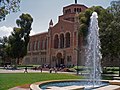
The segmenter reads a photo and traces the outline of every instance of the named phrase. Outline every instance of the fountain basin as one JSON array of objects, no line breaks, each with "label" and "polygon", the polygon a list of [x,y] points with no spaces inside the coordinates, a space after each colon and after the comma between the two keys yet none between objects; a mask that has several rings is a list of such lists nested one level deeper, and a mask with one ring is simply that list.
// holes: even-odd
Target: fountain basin
[{"label": "fountain basin", "polygon": [[102,85],[95,85],[94,87],[91,85],[89,84],[88,86],[87,83],[88,83],[87,80],[53,80],[49,81],[39,82],[33,84],[30,86],[31,90],[90,90],[95,89],[99,87],[108,85],[110,83],[107,81],[105,81],[100,84]]}]

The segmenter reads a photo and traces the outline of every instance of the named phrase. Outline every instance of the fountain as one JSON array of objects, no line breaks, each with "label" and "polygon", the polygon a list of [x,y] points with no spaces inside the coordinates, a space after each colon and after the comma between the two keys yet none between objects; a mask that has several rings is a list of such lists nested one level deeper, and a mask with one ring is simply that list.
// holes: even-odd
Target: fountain
[{"label": "fountain", "polygon": [[[37,89],[31,89],[34,90],[48,90],[46,89],[53,90],[58,90],[56,89],[61,90],[92,90],[102,86],[108,85],[108,82],[102,82],[100,81],[101,77],[101,69],[100,60],[102,57],[100,51],[100,44],[99,35],[98,31],[99,33],[98,21],[97,19],[98,17],[96,12],[93,12],[91,18],[90,24],[88,32],[89,32],[87,39],[87,43],[88,42],[86,46],[86,55],[85,53],[86,57],[86,67],[88,72],[87,75],[89,78],[86,79],[88,80],[69,80],[65,81],[67,80],[53,81],[48,81],[37,83],[37,85],[35,84],[32,85],[31,88],[33,87],[40,86],[36,88],[39,88]],[[74,89],[71,89],[72,88]]]},{"label": "fountain", "polygon": [[89,73],[87,79],[88,79],[88,83],[92,83],[93,87],[97,86],[95,85],[100,85],[101,73],[101,65],[100,61],[102,57],[100,50],[101,47],[100,46],[99,32],[98,21],[97,19],[98,17],[96,12],[93,12],[91,17],[90,18],[91,22],[90,20],[90,24],[88,32],[87,42],[86,51],[85,50],[86,54],[86,61],[85,65],[87,69],[87,70]]}]

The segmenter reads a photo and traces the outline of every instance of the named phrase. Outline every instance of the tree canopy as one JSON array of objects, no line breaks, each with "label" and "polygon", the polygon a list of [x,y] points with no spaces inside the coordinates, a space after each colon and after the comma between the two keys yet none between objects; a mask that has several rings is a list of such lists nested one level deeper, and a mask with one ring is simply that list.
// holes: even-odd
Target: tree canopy
[{"label": "tree canopy", "polygon": [[7,56],[6,49],[8,42],[8,38],[6,37],[2,37],[4,38],[0,38],[0,52],[1,62],[2,64],[5,63],[5,60]]},{"label": "tree canopy", "polygon": [[114,61],[112,60],[116,60],[120,59],[120,0],[116,1],[112,1],[111,3],[111,6],[108,8],[109,14],[113,17],[109,18],[108,19],[109,15],[106,16],[106,20],[109,20],[109,22],[105,22],[108,24],[107,27],[104,27],[104,32],[102,32],[101,39],[102,45],[102,49],[104,57],[109,58],[107,59]]},{"label": "tree canopy", "polygon": [[99,18],[98,18],[100,29],[100,31],[104,31],[104,30],[111,20],[112,16],[113,15],[109,15],[108,10],[107,10],[100,6],[94,6],[90,8],[89,8],[86,10],[84,10],[86,11],[79,14],[79,17],[80,21],[79,19],[80,23],[79,34],[83,36],[84,40],[85,44],[86,43],[86,39],[88,32],[89,25],[90,21],[90,16],[91,16],[93,12],[97,12]]},{"label": "tree canopy", "polygon": [[[100,31],[99,29],[100,37],[101,45],[101,49],[103,60],[109,61],[113,61],[115,62],[119,61],[120,57],[120,0],[116,0],[118,1],[112,1],[110,7],[109,7],[106,9],[102,8],[104,7],[98,6],[94,6],[90,8],[89,8],[84,12],[80,13],[80,15],[79,16],[81,25],[80,26],[80,35],[83,35],[84,38],[86,38],[88,31],[89,26],[90,18],[91,15],[94,11],[98,13],[98,17],[99,27]],[[117,65],[113,64],[110,65],[114,66],[119,66],[120,64],[120,63],[117,63]]]},{"label": "tree canopy", "polygon": [[3,20],[5,20],[5,17],[12,12],[15,12],[19,11],[20,5],[19,5],[21,0],[0,0],[0,21]]},{"label": "tree canopy", "polygon": [[8,41],[9,44],[7,50],[8,50],[8,54],[11,58],[16,59],[17,59],[17,63],[19,63],[19,59],[24,57],[27,53],[27,47],[29,40],[30,36],[29,35],[32,28],[31,27],[33,20],[33,18],[28,14],[23,14],[19,17],[20,18],[16,20],[16,23],[18,27],[14,27],[13,30],[13,31],[9,37],[9,43]]}]

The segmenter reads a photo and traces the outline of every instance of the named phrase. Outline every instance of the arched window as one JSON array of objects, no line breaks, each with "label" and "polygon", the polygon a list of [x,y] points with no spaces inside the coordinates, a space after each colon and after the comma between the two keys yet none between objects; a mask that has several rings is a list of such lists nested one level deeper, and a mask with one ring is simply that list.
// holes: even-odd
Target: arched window
[{"label": "arched window", "polygon": [[77,8],[77,12],[80,13],[81,12],[81,8]]},{"label": "arched window", "polygon": [[36,47],[37,43],[38,42],[34,41],[34,50],[36,50]]},{"label": "arched window", "polygon": [[36,50],[38,50],[38,41],[36,41]]},{"label": "arched window", "polygon": [[40,41],[38,41],[38,50],[40,50]]},{"label": "arched window", "polygon": [[60,37],[60,48],[64,48],[64,34],[61,34]]},{"label": "arched window", "polygon": [[29,46],[30,48],[30,43],[28,43],[27,47],[27,51],[30,51]]},{"label": "arched window", "polygon": [[80,13],[81,12],[81,8],[74,8],[74,12],[77,13],[75,12]]},{"label": "arched window", "polygon": [[58,35],[55,35],[54,40],[54,48],[58,48],[59,46],[59,40]]},{"label": "arched window", "polygon": [[35,49],[35,42],[34,40],[32,47],[33,52]]},{"label": "arched window", "polygon": [[45,48],[45,40],[43,40],[42,43],[42,50],[46,49]]},{"label": "arched window", "polygon": [[30,44],[30,49],[29,47],[30,51],[34,50],[32,48],[32,42],[28,43]]},{"label": "arched window", "polygon": [[47,39],[45,39],[45,51],[47,48]]},{"label": "arched window", "polygon": [[74,10],[75,14],[77,11],[75,7]]},{"label": "arched window", "polygon": [[65,37],[66,39],[66,47],[70,47],[70,33],[68,33],[70,32],[66,33]]},{"label": "arched window", "polygon": [[67,62],[71,62],[72,61],[72,57],[71,56],[67,56]]},{"label": "arched window", "polygon": [[41,50],[43,50],[43,45],[44,41],[42,39],[41,41]]}]

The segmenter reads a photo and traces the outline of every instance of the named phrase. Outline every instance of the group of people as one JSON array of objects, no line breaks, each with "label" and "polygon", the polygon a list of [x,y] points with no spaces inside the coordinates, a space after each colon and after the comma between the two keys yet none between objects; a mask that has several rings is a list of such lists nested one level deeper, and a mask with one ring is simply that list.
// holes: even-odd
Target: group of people
[{"label": "group of people", "polygon": [[[49,68],[49,73],[52,73],[53,70],[56,74],[58,70],[59,69],[55,67],[53,68]],[[24,73],[28,73],[28,70],[27,65],[24,69]],[[39,69],[42,73],[43,69],[42,66],[41,68],[40,66]],[[35,70],[37,70],[36,67]]]},{"label": "group of people", "polygon": [[55,66],[54,68],[50,68],[49,71],[51,74],[53,70],[54,71],[55,71],[56,74],[58,70]]},{"label": "group of people", "polygon": [[[24,72],[24,73],[28,73],[27,67],[26,65]],[[40,67],[41,73],[42,71],[42,67]],[[37,70],[36,66],[35,69],[36,70]]]}]

